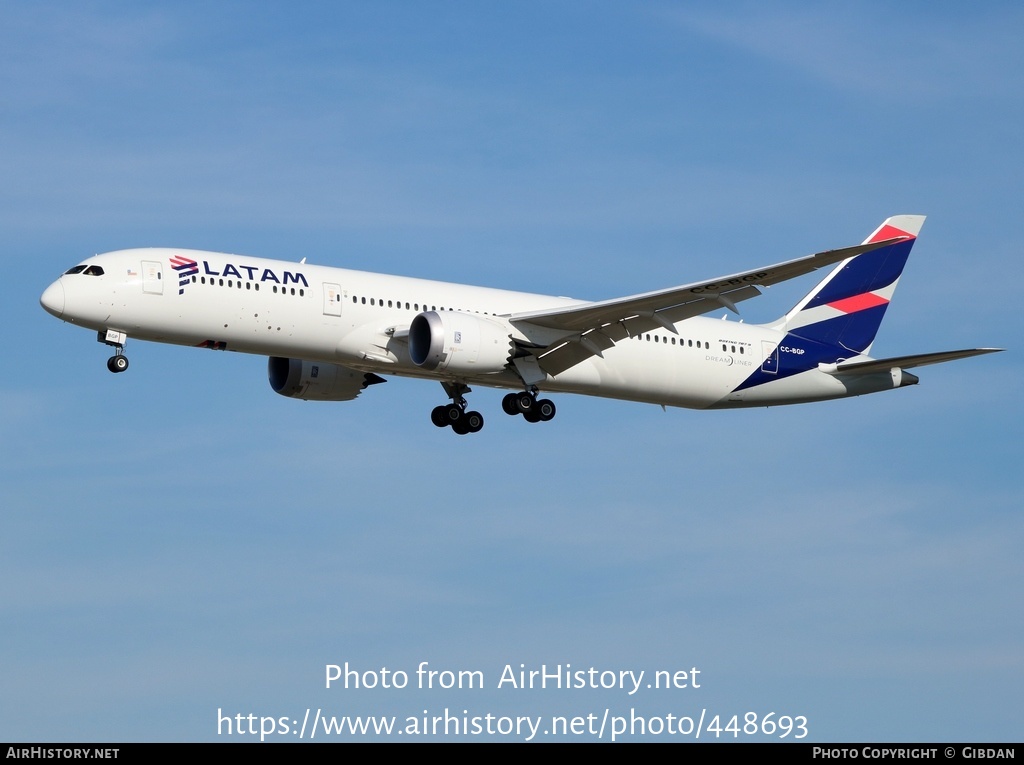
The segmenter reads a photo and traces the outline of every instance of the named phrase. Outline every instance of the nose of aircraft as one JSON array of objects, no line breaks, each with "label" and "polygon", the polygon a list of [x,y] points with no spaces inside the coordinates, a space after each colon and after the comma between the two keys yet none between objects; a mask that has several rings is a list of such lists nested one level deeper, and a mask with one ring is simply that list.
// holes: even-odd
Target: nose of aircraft
[{"label": "nose of aircraft", "polygon": [[40,302],[44,309],[56,317],[60,317],[64,311],[65,299],[64,289],[62,283],[58,280],[51,284],[41,295]]}]

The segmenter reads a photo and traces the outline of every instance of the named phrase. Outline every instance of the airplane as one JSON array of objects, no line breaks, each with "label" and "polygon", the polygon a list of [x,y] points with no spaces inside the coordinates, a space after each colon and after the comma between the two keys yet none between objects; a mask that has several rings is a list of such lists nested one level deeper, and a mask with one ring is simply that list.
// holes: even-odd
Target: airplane
[{"label": "airplane", "polygon": [[[464,398],[474,385],[511,390],[502,400],[502,411],[534,423],[552,420],[557,407],[540,392],[580,394],[694,409],[721,409],[792,404],[855,396],[917,384],[909,369],[1003,350],[978,348],[875,359],[868,354],[925,216],[902,215],[888,218],[863,243],[705,281],[595,302],[313,265],[186,249],[140,248],[95,255],[68,270],[42,292],[42,308],[63,321],[97,331],[97,340],[116,349],[106,366],[116,374],[129,368],[123,349],[128,338],[269,356],[268,381],[278,395],[307,400],[347,401],[391,375],[440,381],[450,402],[432,409],[432,424],[463,435],[481,430],[484,419]],[[738,313],[737,303],[760,295],[762,289],[834,264],[834,268],[793,309],[774,322],[757,325],[706,317],[719,309]]]}]

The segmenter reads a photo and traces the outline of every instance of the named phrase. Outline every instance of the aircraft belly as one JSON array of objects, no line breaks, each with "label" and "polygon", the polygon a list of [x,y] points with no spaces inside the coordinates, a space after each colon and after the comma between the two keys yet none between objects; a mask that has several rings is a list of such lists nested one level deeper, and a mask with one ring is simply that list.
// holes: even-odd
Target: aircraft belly
[{"label": "aircraft belly", "polygon": [[895,387],[891,375],[887,372],[856,377],[845,377],[826,374],[815,368],[798,374],[762,383],[742,391],[742,398],[737,400],[722,399],[710,408],[732,408],[802,403],[840,398],[887,390]]},{"label": "aircraft belly", "polygon": [[560,374],[542,386],[546,390],[561,391],[689,408],[706,408],[724,397],[748,373],[739,371],[731,365],[710,359],[708,350],[703,349],[653,345],[647,341],[628,341],[606,352],[604,358],[594,357]]}]

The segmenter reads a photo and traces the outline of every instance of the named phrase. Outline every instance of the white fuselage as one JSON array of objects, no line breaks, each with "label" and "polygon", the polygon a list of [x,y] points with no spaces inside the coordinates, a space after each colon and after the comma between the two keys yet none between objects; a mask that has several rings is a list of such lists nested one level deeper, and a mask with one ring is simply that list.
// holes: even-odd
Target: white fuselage
[{"label": "white fuselage", "polygon": [[[522,390],[525,383],[514,367],[455,373],[429,371],[413,363],[406,334],[413,318],[423,311],[454,311],[504,323],[508,315],[582,303],[571,299],[281,261],[197,251],[150,248],[118,251],[90,258],[82,264],[100,266],[102,275],[65,274],[46,291],[42,301],[47,310],[68,322],[101,331],[114,329],[130,338],[343,365],[353,370]],[[536,384],[541,390],[591,395],[690,408],[713,408],[794,403],[860,394],[894,387],[886,373],[850,381],[812,369],[738,390],[751,374],[778,361],[785,334],[765,326],[697,317],[674,324],[676,332],[661,328],[622,340],[603,352]],[[508,325],[515,341],[531,342],[546,334],[540,327],[534,337]]]}]

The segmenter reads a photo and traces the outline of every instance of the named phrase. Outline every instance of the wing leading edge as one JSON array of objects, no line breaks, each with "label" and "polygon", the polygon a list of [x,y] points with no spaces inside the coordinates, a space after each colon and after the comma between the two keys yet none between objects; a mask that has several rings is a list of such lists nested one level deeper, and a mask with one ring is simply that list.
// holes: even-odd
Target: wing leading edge
[{"label": "wing leading edge", "polygon": [[512,314],[507,319],[530,337],[532,328],[542,328],[548,335],[553,330],[565,334],[545,347],[530,349],[542,370],[551,375],[556,375],[593,356],[599,356],[618,342],[632,336],[661,327],[676,333],[675,323],[724,307],[738,313],[735,303],[761,295],[760,287],[766,287],[795,278],[855,256],[913,238],[909,236],[900,236],[855,246],[821,252],[805,257],[718,278],[621,298],[595,302],[585,302],[556,309]]}]

